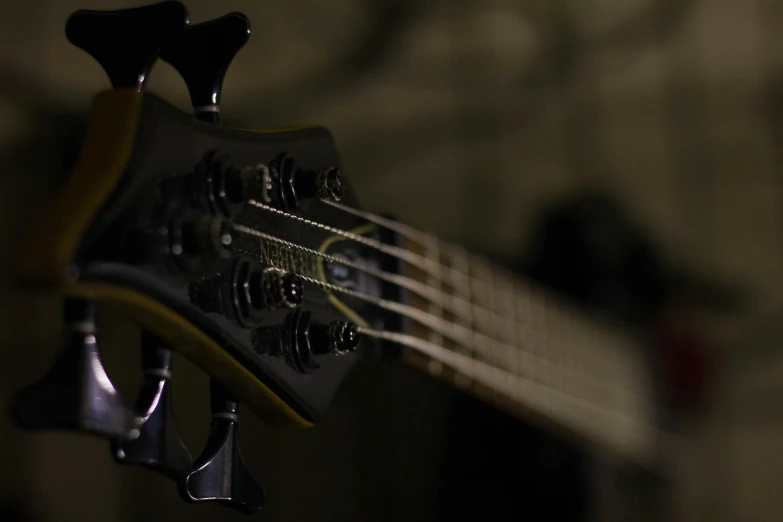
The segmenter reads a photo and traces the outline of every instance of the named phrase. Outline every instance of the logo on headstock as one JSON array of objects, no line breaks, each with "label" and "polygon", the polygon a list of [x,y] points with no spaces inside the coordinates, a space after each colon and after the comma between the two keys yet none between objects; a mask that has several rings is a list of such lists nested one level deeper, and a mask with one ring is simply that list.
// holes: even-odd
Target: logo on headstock
[{"label": "logo on headstock", "polygon": [[261,261],[265,264],[312,278],[318,278],[318,260],[305,252],[291,247],[260,239],[259,250]]}]

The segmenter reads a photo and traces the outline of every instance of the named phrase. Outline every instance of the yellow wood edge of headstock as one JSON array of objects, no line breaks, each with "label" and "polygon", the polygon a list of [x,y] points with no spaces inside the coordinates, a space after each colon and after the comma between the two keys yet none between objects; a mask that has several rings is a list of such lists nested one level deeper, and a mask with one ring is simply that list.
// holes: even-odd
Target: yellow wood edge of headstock
[{"label": "yellow wood edge of headstock", "polygon": [[160,337],[172,348],[190,360],[229,389],[256,414],[270,424],[291,424],[309,428],[313,424],[297,413],[263,383],[207,335],[179,314],[155,300],[135,290],[106,283],[90,282],[65,283],[60,289],[65,295],[93,300],[108,305],[140,323],[145,328]]},{"label": "yellow wood edge of headstock", "polygon": [[74,169],[53,201],[37,217],[36,221],[23,241],[16,260],[17,272],[23,279],[36,283],[56,283],[64,277],[87,228],[116,188],[121,179],[133,149],[144,96],[133,89],[118,89],[97,94],[90,112],[83,146]]}]

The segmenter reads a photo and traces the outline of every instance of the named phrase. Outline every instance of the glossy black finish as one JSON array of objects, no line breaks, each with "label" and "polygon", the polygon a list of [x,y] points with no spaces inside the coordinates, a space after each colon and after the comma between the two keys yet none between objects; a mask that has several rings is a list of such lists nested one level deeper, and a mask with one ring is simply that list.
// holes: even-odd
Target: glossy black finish
[{"label": "glossy black finish", "polygon": [[67,299],[65,303],[66,337],[63,347],[56,362],[43,379],[18,395],[12,407],[13,416],[19,425],[32,429],[59,429],[83,431],[102,436],[114,438],[132,439],[139,436],[139,424],[134,410],[128,406],[113,385],[102,365],[96,339],[93,304],[81,299]]},{"label": "glossy black finish", "polygon": [[[191,286],[206,279],[227,276],[237,260],[247,259],[259,264],[262,269],[273,267],[318,279],[363,294],[381,297],[380,281],[371,275],[344,266],[321,262],[292,248],[234,229],[229,246],[215,255],[215,249],[190,249],[175,236],[184,237],[184,227],[172,226],[173,216],[182,216],[181,222],[206,223],[218,217],[230,228],[232,222],[332,256],[342,256],[356,263],[378,268],[380,254],[366,246],[334,235],[329,230],[312,226],[247,205],[231,222],[181,195],[187,191],[161,190],[166,183],[195,172],[208,150],[230,155],[235,165],[268,164],[284,150],[318,173],[340,163],[330,132],[322,128],[308,128],[276,133],[256,133],[200,122],[149,93],[144,93],[137,135],[129,163],[119,186],[87,231],[74,261],[80,281],[103,282],[128,288],[154,299],[189,321],[273,391],[304,419],[315,422],[324,414],[343,379],[364,352],[374,346],[372,339],[362,341],[358,350],[341,357],[323,357],[317,372],[305,375],[294,369],[280,353],[259,350],[250,338],[255,328],[282,324],[290,308],[266,307],[258,322],[240,324],[229,313],[205,311],[191,301]],[[307,285],[302,303],[313,315],[314,322],[324,324],[347,319],[345,306],[374,328],[384,329],[388,314],[365,301],[330,292],[316,285]],[[362,219],[315,200],[303,201],[297,215],[309,220],[344,230],[354,230],[366,224]],[[162,245],[174,245],[194,254],[184,264],[174,252],[151,255],[139,262],[129,256],[126,237],[154,237]],[[360,207],[346,186],[341,200],[352,207]],[[208,239],[207,246],[224,234],[194,234]],[[345,307],[335,307],[334,300],[339,299]]]},{"label": "glossy black finish", "polygon": [[171,401],[171,366],[172,352],[158,338],[147,332],[142,333],[142,351],[144,375],[144,383],[135,408],[141,425],[139,437],[132,441],[116,440],[112,441],[112,453],[119,463],[145,466],[176,480],[182,480],[190,473],[192,458],[179,433],[174,416]]},{"label": "glossy black finish", "polygon": [[265,492],[249,472],[243,460],[237,438],[237,400],[219,384],[213,381],[211,385],[212,421],[209,437],[203,453],[196,461],[193,470],[180,485],[180,494],[189,502],[211,502],[226,506],[247,513],[253,513],[262,508],[265,500]]},{"label": "glossy black finish", "polygon": [[142,91],[162,48],[168,44],[181,33],[189,21],[189,16],[183,4],[177,1],[168,1],[148,6],[114,11],[101,11],[83,10],[73,13],[69,18],[66,25],[66,34],[69,41],[95,58],[107,73],[114,88],[133,87]]},{"label": "glossy black finish", "polygon": [[214,20],[190,26],[175,40],[161,52],[161,58],[169,63],[180,73],[187,85],[197,118],[208,122],[219,123],[219,107],[223,81],[231,61],[248,40],[250,35],[250,22],[244,14],[235,12]]}]

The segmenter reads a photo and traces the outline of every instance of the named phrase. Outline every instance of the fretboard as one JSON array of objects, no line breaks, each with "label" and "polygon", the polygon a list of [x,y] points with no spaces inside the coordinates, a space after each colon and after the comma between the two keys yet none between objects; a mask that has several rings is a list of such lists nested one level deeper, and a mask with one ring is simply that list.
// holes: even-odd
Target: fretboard
[{"label": "fretboard", "polygon": [[409,292],[408,302],[426,314],[413,322],[409,333],[419,340],[419,349],[406,353],[406,359],[453,384],[503,408],[588,440],[641,463],[651,462],[659,442],[652,372],[642,352],[628,336],[584,314],[561,299],[476,256],[433,239],[416,244],[408,243],[408,250],[426,261],[409,267],[408,277],[420,283],[424,292]]}]

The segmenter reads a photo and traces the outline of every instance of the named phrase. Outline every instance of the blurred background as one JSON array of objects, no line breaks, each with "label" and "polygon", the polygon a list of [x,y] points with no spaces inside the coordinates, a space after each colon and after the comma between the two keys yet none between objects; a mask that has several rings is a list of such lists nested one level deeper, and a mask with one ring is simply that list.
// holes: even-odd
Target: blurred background
[{"label": "blurred background", "polygon": [[[220,1],[189,0],[192,24],[236,10],[246,13],[254,26],[249,44],[237,56],[226,78],[221,109],[225,123],[251,129],[301,123],[320,123],[333,130],[348,175],[366,210],[394,213],[400,220],[466,246],[568,293],[583,304],[659,337],[677,331],[667,353],[684,354],[704,388],[679,426],[682,439],[662,478],[653,481],[631,477],[617,464],[563,445],[474,403],[418,370],[395,363],[368,362],[350,377],[324,425],[305,431],[267,427],[248,413],[241,418],[241,442],[246,461],[268,491],[264,520],[456,520],[467,513],[493,520],[665,520],[762,521],[783,519],[783,261],[783,39],[783,4],[770,0],[357,0]],[[66,42],[63,26],[70,12],[81,8],[112,9],[133,6],[139,2],[80,0],[6,0],[0,7],[0,371],[0,399],[5,404],[13,390],[36,379],[50,364],[60,336],[60,300],[17,287],[7,267],[25,224],[58,188],[76,153],[92,95],[109,86],[104,73],[90,57]],[[115,466],[104,441],[68,434],[30,434],[14,428],[5,416],[0,421],[0,517],[4,520],[238,520],[247,518],[210,506],[185,505],[169,481],[146,471]],[[202,448],[209,423],[207,379],[185,361],[178,361],[174,384],[177,416],[194,455]],[[109,371],[122,387],[135,383],[138,332],[120,317],[102,317],[101,338]],[[190,111],[184,83],[167,64],[157,65],[148,87],[184,110]],[[558,264],[547,261],[596,229],[610,237]],[[597,257],[611,260],[574,278],[575,271]],[[549,226],[566,216],[571,228]]]}]

